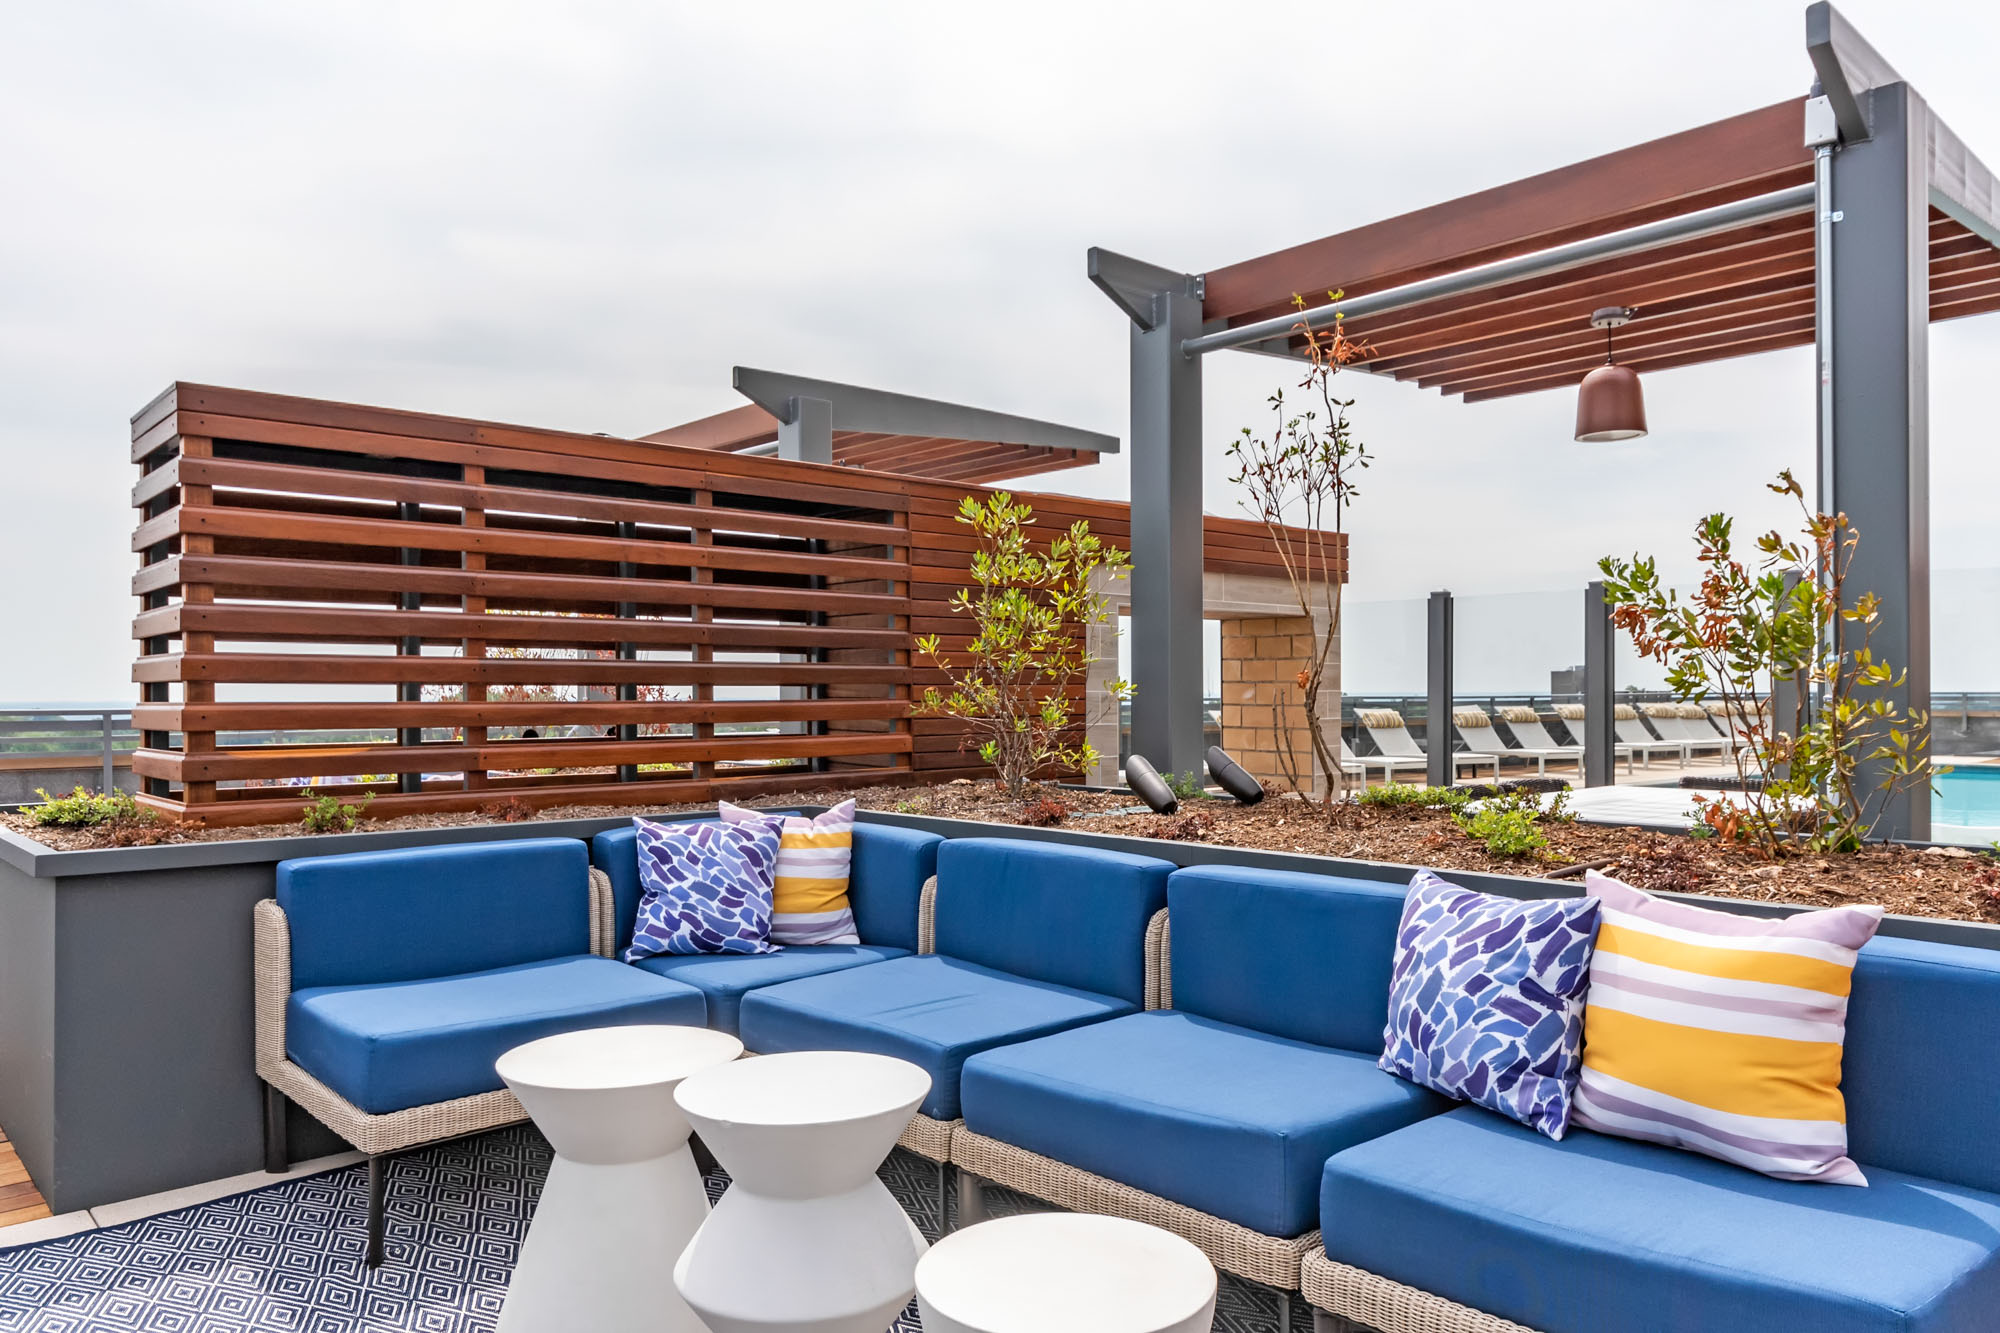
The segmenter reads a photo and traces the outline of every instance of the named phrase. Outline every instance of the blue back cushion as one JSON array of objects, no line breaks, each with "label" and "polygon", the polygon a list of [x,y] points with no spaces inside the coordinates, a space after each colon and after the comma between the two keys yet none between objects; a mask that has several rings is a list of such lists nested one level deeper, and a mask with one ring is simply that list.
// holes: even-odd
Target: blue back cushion
[{"label": "blue back cushion", "polygon": [[1169,882],[1172,1006],[1178,1010],[1280,1037],[1372,1055],[1381,1053],[1396,933],[1406,893],[1403,887],[1346,878],[1225,866],[1178,869]]},{"label": "blue back cushion", "polygon": [[946,841],[937,854],[936,948],[939,954],[1024,977],[1144,1003],[1144,935],[1151,916],[1166,905],[1166,884],[1173,865],[1153,858],[1017,839],[957,839]]},{"label": "blue back cushion", "polygon": [[888,825],[858,822],[854,828],[849,896],[859,938],[867,944],[892,946],[914,951],[918,948],[917,927],[919,903],[923,884],[936,873],[938,850],[945,839],[935,834]]},{"label": "blue back cushion", "polygon": [[[936,835],[884,825],[855,824],[849,895],[859,937],[866,943],[916,950],[918,905],[923,883],[935,873],[936,851],[943,839]],[[595,834],[590,844],[590,861],[610,878],[614,899],[615,948],[619,957],[630,942],[642,891],[637,870],[636,829],[629,826]],[[709,822],[701,819],[662,822]]]},{"label": "blue back cushion", "polygon": [[278,864],[276,898],[290,921],[293,989],[431,979],[590,952],[587,848],[575,838],[543,838],[377,851],[288,860]]},{"label": "blue back cushion", "polygon": [[1860,950],[1849,1003],[1842,1086],[1846,1100],[1850,1155],[1865,1168],[1874,1165],[2000,1193],[2000,1137],[1994,1130],[2000,1111],[2000,1060],[1993,1057],[1995,1034],[2000,1032],[2000,951],[1879,937]]}]

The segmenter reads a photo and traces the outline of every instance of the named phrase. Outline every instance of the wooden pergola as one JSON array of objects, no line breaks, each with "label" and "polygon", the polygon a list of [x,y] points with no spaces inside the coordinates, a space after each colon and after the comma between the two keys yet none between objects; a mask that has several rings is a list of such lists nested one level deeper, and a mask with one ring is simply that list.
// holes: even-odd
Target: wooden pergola
[{"label": "wooden pergola", "polygon": [[[1618,363],[1644,373],[1813,343],[1817,348],[1819,506],[1846,513],[1866,536],[1852,569],[1853,584],[1883,597],[1874,649],[1907,672],[1890,693],[1904,708],[1929,706],[1928,322],[2000,309],[2000,184],[1920,96],[1828,3],[1814,3],[1804,14],[1813,88],[1802,97],[1397,217],[1194,275],[1093,248],[1088,275],[1132,322],[1133,747],[1168,772],[1200,766],[1201,360],[1215,350],[1299,355],[1301,322],[1323,329],[1338,316],[1367,353],[1356,368],[1475,401],[1576,385],[1606,358],[1605,334],[1590,321],[1601,306],[1632,310],[1616,339]],[[1896,796],[1880,825],[1891,837],[1928,837],[1928,803],[1922,792]],[[1593,771],[1608,778],[1610,753],[1608,652],[1589,744]]]},{"label": "wooden pergola", "polygon": [[1117,438],[1069,426],[910,395],[738,366],[732,372],[732,386],[751,401],[747,405],[644,436],[648,442],[825,463],[943,481],[984,483],[1089,465],[1118,450]]},{"label": "wooden pergola", "polygon": [[[1639,371],[1660,370],[1813,343],[1815,334],[1815,227],[1808,203],[1794,212],[1528,279],[1345,321],[1349,335],[1372,349],[1360,368],[1476,401],[1577,384],[1604,359],[1605,336],[1586,322],[1594,308],[1615,305],[1632,307],[1636,317],[1617,337],[1618,361]],[[1207,272],[1203,325],[1233,327],[1292,313],[1295,292],[1317,305],[1335,288],[1357,296],[1813,182],[1814,160],[1801,135],[1804,99],[1794,99],[1407,214]],[[1929,307],[1933,321],[2000,310],[2000,247],[1935,204],[1928,207]]]}]

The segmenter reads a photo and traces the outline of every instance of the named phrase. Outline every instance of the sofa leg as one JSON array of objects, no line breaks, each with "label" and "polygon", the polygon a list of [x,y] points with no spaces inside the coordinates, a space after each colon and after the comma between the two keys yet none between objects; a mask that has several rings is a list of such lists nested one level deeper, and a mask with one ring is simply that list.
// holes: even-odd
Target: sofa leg
[{"label": "sofa leg", "polygon": [[1291,1333],[1291,1297],[1289,1292],[1284,1290],[1277,1290],[1277,1325],[1278,1333]]},{"label": "sofa leg", "polygon": [[270,1173],[284,1173],[289,1167],[286,1115],[288,1102],[284,1094],[268,1082],[264,1087],[264,1118],[263,1125],[265,1170]]},{"label": "sofa leg", "polygon": [[983,1179],[960,1166],[957,1170],[958,1227],[972,1226],[987,1219],[983,1190],[984,1184]]},{"label": "sofa leg", "polygon": [[380,1267],[384,1256],[384,1222],[387,1158],[380,1154],[368,1157],[368,1204],[366,1264],[369,1268]]}]

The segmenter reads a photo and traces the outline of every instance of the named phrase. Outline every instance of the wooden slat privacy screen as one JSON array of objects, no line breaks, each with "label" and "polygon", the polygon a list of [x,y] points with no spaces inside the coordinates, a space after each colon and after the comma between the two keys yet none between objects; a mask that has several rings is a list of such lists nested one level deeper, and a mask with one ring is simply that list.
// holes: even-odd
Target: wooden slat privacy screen
[{"label": "wooden slat privacy screen", "polygon": [[[912,663],[912,636],[935,632],[960,646],[966,626],[947,609],[974,545],[951,517],[967,488],[889,474],[177,383],[133,418],[138,618],[141,747],[132,760],[149,805],[219,824],[296,821],[306,785],[347,797],[373,791],[372,815],[472,809],[515,796],[529,804],[658,803],[756,794],[824,782],[935,781],[987,771],[960,749],[956,723],[908,717],[911,694],[940,677]],[[1208,519],[1209,569],[1279,573],[1263,530],[1246,520]],[[1050,533],[1081,517],[1120,546],[1130,539],[1126,506],[1037,494],[1038,527]]]}]

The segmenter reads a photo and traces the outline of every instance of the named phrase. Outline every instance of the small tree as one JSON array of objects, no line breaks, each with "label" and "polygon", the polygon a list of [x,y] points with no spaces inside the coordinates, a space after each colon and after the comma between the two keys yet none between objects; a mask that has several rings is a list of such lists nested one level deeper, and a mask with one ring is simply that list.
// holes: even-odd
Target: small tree
[{"label": "small tree", "polygon": [[[968,724],[962,748],[976,748],[1014,798],[1023,797],[1030,775],[1047,764],[1078,770],[1094,764],[1098,756],[1086,739],[1076,739],[1068,693],[1083,682],[1093,660],[1081,640],[1088,627],[1112,621],[1111,602],[1092,585],[1098,572],[1115,573],[1129,569],[1128,553],[1103,543],[1083,520],[1049,542],[1045,555],[1032,549],[1027,529],[1033,525],[1032,507],[1004,492],[962,498],[956,520],[972,529],[979,543],[969,570],[976,587],[957,590],[951,602],[953,611],[971,617],[974,632],[961,661],[945,655],[935,634],[917,640],[918,653],[950,678],[946,692],[931,686],[912,707],[913,714],[956,718]],[[1130,697],[1130,685],[1119,679],[1108,686],[1115,699]]]},{"label": "small tree", "polygon": [[[1274,424],[1263,436],[1246,427],[1226,452],[1236,468],[1230,480],[1244,489],[1242,506],[1264,524],[1278,553],[1302,618],[1312,625],[1313,653],[1294,678],[1317,769],[1325,775],[1327,810],[1342,792],[1343,774],[1336,747],[1319,719],[1318,704],[1341,628],[1344,512],[1357,494],[1356,477],[1370,464],[1365,445],[1353,437],[1347,415],[1353,400],[1339,400],[1330,388],[1339,369],[1364,355],[1367,349],[1346,338],[1338,315],[1330,328],[1316,329],[1302,318],[1299,326],[1309,366],[1299,386],[1309,401],[1303,413],[1290,410],[1282,388],[1268,399]],[[1313,770],[1292,751],[1291,728],[1280,725],[1278,753],[1294,790],[1310,792]]]},{"label": "small tree", "polygon": [[[1849,597],[1847,580],[1859,536],[1845,514],[1817,514],[1804,500],[1802,487],[1787,469],[1769,489],[1796,500],[1804,522],[1796,539],[1771,530],[1756,542],[1760,557],[1754,572],[1733,554],[1731,518],[1718,512],[1699,520],[1695,535],[1703,578],[1691,599],[1662,588],[1653,559],[1601,560],[1615,623],[1629,633],[1640,654],[1666,666],[1669,687],[1682,701],[1714,693],[1748,742],[1735,756],[1745,801],[1696,799],[1706,824],[1723,834],[1742,837],[1773,858],[1795,844],[1817,851],[1851,851],[1872,834],[1888,795],[1929,781],[1927,713],[1901,710],[1874,690],[1899,684],[1903,675],[1871,649],[1881,601],[1871,591]],[[1777,685],[1785,680],[1796,684],[1791,717],[1776,716]],[[1862,763],[1880,765],[1879,799],[1863,788]]]}]

